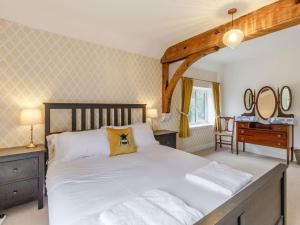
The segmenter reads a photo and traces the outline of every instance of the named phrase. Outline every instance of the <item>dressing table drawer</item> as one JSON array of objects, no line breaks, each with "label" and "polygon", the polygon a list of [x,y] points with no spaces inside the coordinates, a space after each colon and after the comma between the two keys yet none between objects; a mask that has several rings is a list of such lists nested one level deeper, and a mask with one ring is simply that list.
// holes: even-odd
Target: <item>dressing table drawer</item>
[{"label": "dressing table drawer", "polygon": [[271,126],[273,131],[275,131],[288,132],[289,128],[289,126],[277,125],[273,125]]},{"label": "dressing table drawer", "polygon": [[257,138],[255,139],[266,140],[270,140],[274,141],[279,140],[283,140],[287,139],[287,134],[283,132],[271,132],[273,131],[267,132],[262,130],[246,129],[239,129],[238,132],[239,135],[252,136]]},{"label": "dressing table drawer", "polygon": [[249,128],[250,124],[249,126],[249,122],[238,122],[237,125],[238,128]]}]

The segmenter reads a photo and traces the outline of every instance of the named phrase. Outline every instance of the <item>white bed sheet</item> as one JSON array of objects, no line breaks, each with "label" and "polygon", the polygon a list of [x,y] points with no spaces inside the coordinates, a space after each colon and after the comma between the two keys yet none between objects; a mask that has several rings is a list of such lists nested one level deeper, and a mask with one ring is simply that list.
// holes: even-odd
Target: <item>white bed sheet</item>
[{"label": "white bed sheet", "polygon": [[161,189],[177,196],[191,206],[206,214],[212,211],[226,201],[230,197],[193,184],[185,180],[185,174],[209,163],[207,159],[167,147],[158,145],[153,145],[132,154],[122,155],[110,158],[101,156],[84,158],[69,162],[59,163],[53,162],[49,167],[46,180],[48,193],[49,219],[51,225],[102,225],[98,221],[99,214],[104,210],[108,209],[120,203],[151,189]]}]

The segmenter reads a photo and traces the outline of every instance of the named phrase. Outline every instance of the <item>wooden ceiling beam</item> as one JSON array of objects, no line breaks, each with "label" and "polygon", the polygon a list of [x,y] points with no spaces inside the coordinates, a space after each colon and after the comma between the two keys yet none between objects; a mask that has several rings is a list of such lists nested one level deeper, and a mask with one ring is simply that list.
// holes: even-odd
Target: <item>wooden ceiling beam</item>
[{"label": "wooden ceiling beam", "polygon": [[[296,25],[300,23],[300,0],[281,0],[269,5],[268,5],[248,14],[234,20],[234,27],[242,30],[245,35],[245,41],[249,40],[271,33]],[[168,48],[161,59],[161,63],[172,63],[184,59],[189,56],[198,52],[204,51],[207,49],[215,47],[221,48],[225,47],[222,40],[224,33],[231,28],[231,22],[229,22],[186,40]]]}]

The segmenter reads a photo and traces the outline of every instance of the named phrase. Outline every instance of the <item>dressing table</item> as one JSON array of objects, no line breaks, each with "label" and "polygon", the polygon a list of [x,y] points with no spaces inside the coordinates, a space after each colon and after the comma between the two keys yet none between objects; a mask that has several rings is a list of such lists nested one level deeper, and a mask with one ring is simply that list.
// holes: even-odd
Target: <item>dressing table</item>
[{"label": "dressing table", "polygon": [[[239,152],[239,142],[243,143],[243,151],[245,151],[245,145],[246,143],[271,147],[286,150],[286,156],[287,164],[289,164],[289,159],[293,160],[294,138],[294,126],[287,124],[275,124],[255,122],[250,122],[236,121],[236,147],[237,155]],[[290,88],[285,85],[280,92],[278,89],[278,99],[274,90],[270,87],[266,86],[261,89],[258,94],[257,99],[255,99],[255,92],[253,93],[251,89],[246,89],[244,96],[244,103],[246,110],[252,110],[252,112],[243,114],[243,116],[256,116],[256,111],[262,120],[267,120],[275,115],[278,110],[278,117],[287,118],[293,118],[294,114],[286,114],[282,112],[291,109],[292,97]]]}]

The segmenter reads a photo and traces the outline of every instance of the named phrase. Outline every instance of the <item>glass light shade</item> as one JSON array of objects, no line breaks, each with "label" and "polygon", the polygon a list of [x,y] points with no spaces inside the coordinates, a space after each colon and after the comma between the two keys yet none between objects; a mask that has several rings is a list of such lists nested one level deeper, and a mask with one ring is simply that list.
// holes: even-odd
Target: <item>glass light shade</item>
[{"label": "glass light shade", "polygon": [[242,42],[244,38],[244,32],[238,29],[231,29],[224,34],[223,39],[223,43],[227,46],[233,49],[237,46]]},{"label": "glass light shade", "polygon": [[152,119],[157,118],[158,118],[158,113],[157,109],[153,108],[149,108],[151,109],[147,109],[147,117],[150,118],[154,118]]},{"label": "glass light shade", "polygon": [[40,109],[36,109],[36,108],[34,109],[24,109],[21,111],[20,118],[20,124],[23,125],[33,125],[42,123],[42,113]]}]

